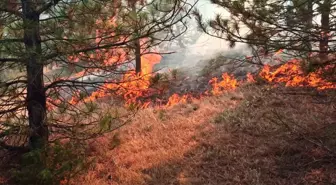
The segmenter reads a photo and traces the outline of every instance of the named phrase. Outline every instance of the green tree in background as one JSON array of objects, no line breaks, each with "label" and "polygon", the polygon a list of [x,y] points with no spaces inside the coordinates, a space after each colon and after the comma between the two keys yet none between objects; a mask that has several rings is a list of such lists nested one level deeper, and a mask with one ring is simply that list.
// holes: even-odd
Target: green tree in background
[{"label": "green tree in background", "polygon": [[281,49],[292,55],[305,58],[309,65],[323,66],[334,62],[334,59],[329,57],[329,54],[334,53],[336,48],[334,36],[335,32],[334,26],[336,22],[335,14],[336,4],[334,1],[326,0],[258,0],[254,1],[242,0],[233,1],[225,0],[211,0],[212,3],[222,8],[230,14],[227,18],[220,14],[211,20],[204,20],[201,13],[197,11],[194,12],[200,27],[203,31],[213,36],[229,40],[232,47],[238,42],[245,43],[255,48],[262,48],[265,54],[276,52]]}]

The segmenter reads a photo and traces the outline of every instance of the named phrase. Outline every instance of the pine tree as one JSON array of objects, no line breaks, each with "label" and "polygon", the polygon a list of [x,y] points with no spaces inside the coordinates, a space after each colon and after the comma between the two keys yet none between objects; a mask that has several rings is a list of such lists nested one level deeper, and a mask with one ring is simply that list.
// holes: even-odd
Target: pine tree
[{"label": "pine tree", "polygon": [[[200,28],[207,33],[216,37],[226,39],[231,42],[231,47],[237,42],[246,43],[256,48],[262,48],[266,54],[275,52],[281,49],[296,57],[303,57],[313,65],[325,65],[333,62],[327,56],[335,51],[334,32],[330,26],[335,24],[336,20],[333,15],[336,9],[336,3],[329,0],[276,0],[272,1],[262,0],[255,1],[241,0],[232,1],[224,0],[211,0],[212,3],[221,7],[230,13],[229,19],[218,14],[214,19],[207,21],[203,20],[201,13],[197,11],[193,12],[199,23]],[[314,53],[318,53],[320,57],[316,58]]]},{"label": "pine tree", "polygon": [[[50,130],[56,129],[73,130],[75,125],[68,125],[60,120],[50,121],[50,116],[54,116],[55,111],[47,109],[48,99],[55,99],[62,103],[55,104],[61,114],[65,114],[65,110],[72,106],[61,93],[71,91],[70,96],[79,91],[84,89],[101,87],[105,82],[105,78],[109,77],[126,58],[118,58],[119,62],[111,64],[106,63],[106,57],[110,57],[111,53],[116,54],[118,50],[126,48],[136,41],[146,38],[153,43],[156,39],[154,35],[161,32],[172,34],[167,32],[171,26],[180,22],[188,15],[193,6],[183,1],[177,0],[169,1],[170,7],[166,6],[164,10],[159,6],[161,1],[144,2],[139,4],[136,11],[141,14],[140,9],[151,9],[155,14],[147,14],[145,24],[140,24],[135,30],[142,30],[134,35],[134,30],[125,28],[126,24],[121,24],[119,15],[127,2],[103,0],[99,1],[87,0],[83,1],[75,0],[50,0],[46,1],[36,0],[5,0],[0,2],[0,73],[6,77],[0,79],[0,116],[1,120],[0,139],[0,146],[9,149],[16,149],[2,141],[3,137],[9,134],[17,134],[25,125],[29,125],[29,146],[31,150],[45,148],[48,144]],[[101,73],[95,76],[98,80],[88,82],[76,77],[76,73],[82,71],[97,71]],[[77,120],[78,126],[84,126],[81,122],[82,117],[73,107],[72,121]],[[55,67],[59,69],[46,73],[45,70]],[[161,38],[160,42],[174,38],[168,35],[166,40]],[[84,108],[91,110],[92,106],[88,105]],[[15,74],[4,74],[10,71]],[[87,112],[83,115],[88,116]]]}]

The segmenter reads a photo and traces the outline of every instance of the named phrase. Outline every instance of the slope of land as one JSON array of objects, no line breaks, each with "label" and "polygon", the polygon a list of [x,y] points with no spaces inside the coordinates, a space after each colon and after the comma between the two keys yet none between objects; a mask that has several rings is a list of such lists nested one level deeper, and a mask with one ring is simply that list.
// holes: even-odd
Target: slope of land
[{"label": "slope of land", "polygon": [[115,132],[99,139],[90,145],[90,156],[95,160],[95,164],[86,172],[71,181],[72,184],[97,185],[119,184],[127,185],[146,184],[150,185],[183,184],[201,185],[206,184],[329,184],[336,183],[335,153],[336,149],[336,95],[334,90],[320,92],[310,88],[276,88],[265,85],[250,84],[239,88],[234,92],[230,92],[218,97],[208,97],[192,103],[175,105],[174,107],[163,109],[148,108],[140,111],[130,124]]}]

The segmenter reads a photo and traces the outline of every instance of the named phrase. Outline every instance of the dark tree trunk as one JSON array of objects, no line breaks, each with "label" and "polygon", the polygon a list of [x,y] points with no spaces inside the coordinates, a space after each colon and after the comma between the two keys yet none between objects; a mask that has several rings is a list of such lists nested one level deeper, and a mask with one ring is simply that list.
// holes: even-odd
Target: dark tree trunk
[{"label": "dark tree trunk", "polygon": [[304,58],[308,58],[311,53],[312,47],[311,39],[311,35],[313,19],[313,0],[306,0],[302,1],[296,1],[294,4],[296,11],[292,11],[287,14],[289,20],[296,20],[291,25],[287,25],[291,28],[298,24],[298,25],[302,24],[303,25],[302,30],[302,48],[304,52]]},{"label": "dark tree trunk", "polygon": [[331,9],[330,8],[331,4],[331,0],[324,0],[324,1],[321,8],[321,33],[321,38],[319,48],[320,46],[320,58],[322,63],[327,59],[328,49],[329,46],[328,45],[329,40],[328,36],[330,31],[330,17],[329,17]]},{"label": "dark tree trunk", "polygon": [[312,49],[311,39],[311,35],[313,20],[313,0],[308,0],[307,2],[307,6],[306,23],[306,29],[307,29],[306,31],[308,32],[306,38],[305,36],[305,40],[304,43],[307,50],[307,51],[311,51]]},{"label": "dark tree trunk", "polygon": [[138,38],[135,42],[135,51],[136,67],[136,73],[139,74],[141,73],[141,48],[140,41]]},{"label": "dark tree trunk", "polygon": [[289,28],[293,27],[293,24],[295,24],[295,20],[293,14],[294,16],[294,7],[291,5],[287,5],[286,7],[286,11],[289,13],[285,14],[286,18],[285,16],[287,27],[289,27]]},{"label": "dark tree trunk", "polygon": [[[141,73],[141,48],[140,39],[136,39],[134,42],[135,55],[136,65],[136,73],[139,74]],[[138,18],[135,18],[134,22],[135,26],[134,24],[135,37],[137,37],[139,36],[139,32],[137,24],[138,24],[137,19]],[[131,3],[132,9],[132,10],[136,15],[136,1],[135,1]]]},{"label": "dark tree trunk", "polygon": [[46,146],[48,139],[48,129],[46,123],[46,95],[44,90],[43,73],[43,63],[41,59],[42,54],[40,34],[39,25],[39,15],[34,9],[34,3],[30,0],[21,0],[22,4],[22,12],[24,16],[24,42],[26,50],[25,62],[27,71],[27,78],[28,82],[27,89],[27,106],[29,119],[30,135],[29,142],[31,149],[42,149]]},{"label": "dark tree trunk", "polygon": [[306,62],[303,62],[304,66],[306,66],[305,68],[307,71],[308,72],[312,69],[311,67],[313,64],[313,62],[310,57],[311,57],[312,45],[312,39],[311,34],[312,36],[313,18],[313,0],[307,0],[306,3],[303,14],[304,18],[305,25],[303,29],[304,36],[303,37],[303,48],[305,51],[303,57],[307,60],[303,60]]}]

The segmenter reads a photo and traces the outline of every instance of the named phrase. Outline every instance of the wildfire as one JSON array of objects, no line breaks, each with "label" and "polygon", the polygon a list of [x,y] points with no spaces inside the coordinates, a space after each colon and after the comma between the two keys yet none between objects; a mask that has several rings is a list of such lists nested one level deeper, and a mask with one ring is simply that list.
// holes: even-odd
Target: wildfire
[{"label": "wildfire", "polygon": [[[108,96],[115,95],[122,98],[127,106],[131,105],[135,105],[141,108],[146,108],[152,105],[156,106],[156,102],[162,102],[162,100],[149,100],[145,98],[150,96],[151,94],[160,93],[157,91],[151,92],[150,81],[153,66],[161,60],[161,55],[150,54],[142,57],[143,69],[142,74],[137,74],[133,71],[130,72],[124,75],[120,83],[112,82],[108,82],[99,90],[94,92],[88,97],[83,100],[86,101],[95,101],[96,99]],[[328,81],[322,78],[322,70],[305,75],[300,66],[299,61],[293,60],[277,68],[272,69],[270,65],[265,65],[258,75],[260,77],[270,83],[276,84],[285,84],[285,86],[295,87],[313,87],[320,90],[336,88],[336,84]],[[216,77],[212,78],[209,82],[211,85],[210,93],[205,93],[208,95],[210,94],[215,96],[223,94],[225,92],[235,90],[240,85],[244,83],[255,83],[256,81],[253,75],[249,73],[246,76],[246,80],[242,81],[238,81],[234,76],[223,72],[221,80]],[[176,93],[169,97],[165,107],[169,107],[181,103],[186,103],[195,99],[197,99],[190,94],[180,95]],[[79,95],[77,94],[68,102],[71,104],[77,104]]]},{"label": "wildfire", "polygon": [[[113,81],[108,81],[98,90],[94,92],[88,97],[84,99],[85,102],[94,101],[99,98],[113,95],[118,97],[122,97],[126,105],[134,104],[146,107],[151,103],[141,103],[139,99],[146,96],[149,93],[151,73],[153,72],[153,66],[161,61],[161,56],[158,54],[145,54],[141,56],[141,73],[137,75],[133,69],[127,69],[125,74],[123,75],[122,79]],[[115,48],[112,50],[104,50],[96,52],[95,57],[102,59],[105,66],[119,66],[125,64],[130,61],[129,56],[127,49],[121,48]],[[146,47],[148,39],[144,38],[140,39],[141,53],[147,53]],[[108,26],[116,26],[116,20],[112,18],[108,23]],[[103,34],[103,30],[96,30],[96,34],[98,37]],[[120,37],[119,40],[125,41],[128,39]],[[96,42],[99,46],[101,39],[97,39]],[[98,20],[96,24],[102,24],[102,20]],[[75,101],[70,100],[70,103]]]},{"label": "wildfire", "polygon": [[256,81],[251,73],[247,73],[246,78],[247,78],[247,82],[250,83],[255,83]]},{"label": "wildfire", "polygon": [[214,95],[219,95],[226,91],[231,90],[235,90],[238,86],[238,82],[233,75],[229,75],[228,73],[223,73],[222,76],[222,80],[220,81],[219,82],[217,77],[212,78],[209,82],[211,84],[212,88],[211,93]]},{"label": "wildfire", "polygon": [[[150,99],[151,95],[163,93],[159,90],[155,90],[151,88],[151,79],[154,65],[161,61],[161,56],[157,54],[145,54],[141,56],[142,70],[140,74],[136,74],[135,70],[131,70],[125,74],[117,81],[108,81],[100,88],[88,97],[84,98],[84,102],[94,101],[97,99],[108,96],[113,96],[118,97],[124,100],[126,106],[135,105],[141,108],[146,108],[150,106],[157,106],[158,102],[162,103],[166,108],[181,103],[186,103],[197,98],[189,94],[180,95],[175,93],[168,98],[152,100]],[[288,87],[311,87],[319,89],[317,90],[332,89],[336,89],[336,83],[328,81],[322,77],[323,71],[324,69],[308,74],[304,73],[300,65],[300,60],[294,59],[278,67],[272,67],[266,64],[259,73],[258,76],[268,82],[276,85],[283,84]],[[216,77],[212,78],[209,82],[212,88],[204,93],[207,95],[212,95],[216,96],[221,95],[225,92],[234,90],[240,85],[244,83],[255,83],[257,78],[248,72],[244,81],[239,81],[232,75],[227,73],[223,73],[220,79]],[[107,50],[99,51],[90,55],[90,59],[103,59],[103,65],[108,66],[124,64],[127,61],[129,61],[128,53],[122,48],[118,48],[111,51]],[[68,103],[72,105],[76,104],[81,100],[80,93],[76,92]],[[52,107],[60,103],[52,100],[48,98],[48,108]],[[87,71],[80,71],[72,77],[81,77],[85,75]],[[71,56],[70,59],[75,63],[79,61],[78,57]],[[140,40],[141,45],[146,45],[146,39]],[[280,50],[275,53],[280,55],[284,50]],[[97,31],[97,35],[99,35],[100,31]],[[100,40],[95,41],[99,44]],[[146,52],[143,48],[142,53]],[[113,25],[113,20],[110,24]],[[333,66],[326,66],[330,68]],[[94,71],[96,69],[90,69]]]},{"label": "wildfire", "polygon": [[[143,66],[141,74],[136,74],[135,71],[131,71],[125,74],[122,79],[119,83],[112,82],[108,82],[99,90],[92,93],[93,94],[83,101],[93,101],[98,98],[109,96],[111,92],[116,95],[121,97],[125,100],[125,104],[128,105],[135,104],[139,105],[142,103],[137,99],[144,97],[148,94],[150,86],[150,79],[153,68],[155,64],[160,62],[161,56],[157,54],[148,54],[141,57],[141,61]],[[146,103],[141,105],[146,107],[150,105],[147,101]]]},{"label": "wildfire", "polygon": [[300,66],[300,61],[296,60],[292,60],[273,70],[272,70],[270,66],[267,65],[263,68],[259,74],[260,77],[271,83],[282,83],[286,85],[284,86],[291,87],[296,87],[294,86],[303,87],[312,87],[316,88],[320,90],[327,89],[331,89],[336,88],[336,84],[332,82],[328,82],[328,81],[322,78],[322,74],[323,70],[318,70],[320,71],[310,73],[306,76]]},{"label": "wildfire", "polygon": [[166,107],[172,106],[177,104],[180,103],[187,103],[188,100],[193,98],[192,97],[190,94],[183,95],[181,96],[177,94],[173,94],[170,98],[169,96],[168,103],[167,101]]},{"label": "wildfire", "polygon": [[143,75],[147,75],[147,79],[149,75],[150,76],[153,71],[153,69],[154,65],[160,63],[162,57],[160,55],[156,54],[146,54],[148,55],[144,55],[141,57],[142,67],[142,73]]}]

